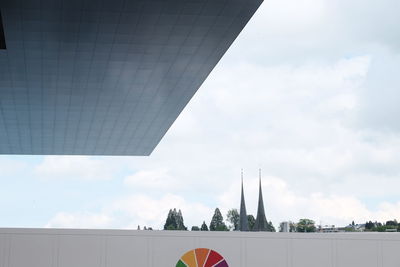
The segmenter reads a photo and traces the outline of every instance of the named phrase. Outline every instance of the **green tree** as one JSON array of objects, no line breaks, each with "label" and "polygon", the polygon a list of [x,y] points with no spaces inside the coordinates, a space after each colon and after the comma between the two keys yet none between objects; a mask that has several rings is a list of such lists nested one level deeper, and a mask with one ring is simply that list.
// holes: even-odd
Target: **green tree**
[{"label": "green tree", "polygon": [[254,216],[250,214],[248,215],[247,216],[248,222],[249,232],[250,230],[251,232],[254,227],[256,221]]},{"label": "green tree", "polygon": [[170,209],[165,223],[164,226],[164,230],[176,230],[176,221],[174,217],[175,216],[172,209]]},{"label": "green tree", "polygon": [[313,220],[309,219],[300,219],[298,223],[297,224],[297,229],[296,227],[297,232],[316,232],[315,222]]},{"label": "green tree", "polygon": [[386,226],[396,226],[394,227],[398,226],[398,224],[397,220],[391,220],[386,222]]},{"label": "green tree", "polygon": [[167,217],[166,222],[164,225],[164,230],[187,230],[187,228],[184,224],[183,216],[182,215],[181,210],[178,211],[178,213],[174,207],[173,211],[171,208],[170,210]]},{"label": "green tree", "polygon": [[187,228],[184,224],[183,216],[181,210],[179,210],[176,216],[177,231],[178,230],[187,230]]},{"label": "green tree", "polygon": [[208,227],[206,223],[205,222],[204,220],[203,222],[200,229],[202,231],[208,231]]},{"label": "green tree", "polygon": [[296,232],[296,224],[295,223],[290,221],[289,224],[289,232]]},{"label": "green tree", "polygon": [[164,226],[164,230],[176,230],[176,227],[174,225],[170,224],[171,225]]},{"label": "green tree", "polygon": [[373,229],[373,231],[381,232],[385,232],[387,228],[388,227],[384,226],[380,225],[382,226],[378,226]]},{"label": "green tree", "polygon": [[197,226],[192,226],[191,231],[200,231],[200,228]]},{"label": "green tree", "polygon": [[210,223],[210,228],[209,226],[210,231],[229,231],[228,227],[225,225],[223,217],[219,209],[220,208],[216,208],[214,214]]},{"label": "green tree", "polygon": [[229,222],[230,223],[229,228],[235,230],[236,232],[239,228],[239,223],[240,217],[239,213],[237,209],[232,209],[228,211],[227,216],[227,222]]},{"label": "green tree", "polygon": [[270,221],[268,222],[267,223],[267,231],[270,232],[276,232],[276,230],[271,221]]},{"label": "green tree", "polygon": [[365,230],[372,230],[375,226],[375,224],[371,221],[367,222],[366,222],[365,226]]}]

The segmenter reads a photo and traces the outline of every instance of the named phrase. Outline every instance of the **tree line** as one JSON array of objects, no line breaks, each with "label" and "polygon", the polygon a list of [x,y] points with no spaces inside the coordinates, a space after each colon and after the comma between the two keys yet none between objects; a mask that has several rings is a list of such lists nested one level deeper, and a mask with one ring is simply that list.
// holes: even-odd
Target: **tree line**
[{"label": "tree line", "polygon": [[[228,231],[232,230],[235,231],[239,230],[240,215],[237,209],[228,209],[226,223],[227,221],[229,225],[225,224],[223,216],[219,208],[216,208],[213,216],[208,226],[204,220],[200,227],[198,226],[192,226],[190,231]],[[184,224],[183,216],[181,210],[177,210],[174,208],[169,211],[166,221],[164,225],[164,230],[189,230]],[[289,232],[316,232],[317,228],[314,221],[310,219],[300,219],[298,223],[289,222]],[[249,231],[252,231],[255,225],[256,219],[252,214],[247,215]],[[271,221],[267,221],[267,231],[272,232],[277,232]],[[281,223],[278,231],[283,231],[283,223]]]},{"label": "tree line", "polygon": [[[209,224],[207,225],[205,221],[200,226],[192,226],[190,231],[222,231],[239,230],[239,225],[240,217],[239,213],[237,209],[230,209],[227,213],[227,217],[226,221],[228,225],[224,222],[223,216],[219,208],[216,208]],[[169,211],[166,221],[164,225],[164,230],[189,230],[184,224],[183,216],[181,210],[177,210],[174,208]],[[254,227],[256,219],[253,215],[247,215],[249,230],[252,231]],[[271,221],[268,221],[268,231],[272,232],[276,231]]]},{"label": "tree line", "polygon": [[397,232],[395,231],[400,232],[400,223],[397,222],[397,220],[388,220],[390,221],[386,221],[386,223],[376,222],[369,221],[365,223],[365,231],[378,232],[386,232],[390,231]]},{"label": "tree line", "polygon": [[[235,231],[239,230],[240,215],[237,209],[231,209],[227,212],[226,219],[226,223],[219,208],[216,208],[209,224],[204,220],[200,226],[192,226],[190,231],[228,231],[232,230]],[[368,221],[363,225],[362,231],[379,232],[396,232],[396,231],[400,232],[400,223],[395,220],[391,220],[384,223]],[[177,210],[174,208],[169,211],[166,221],[164,225],[164,230],[188,230],[184,223],[183,216],[181,210]],[[313,220],[304,218],[299,220],[297,223],[291,222],[287,222],[288,232],[313,232],[320,231]],[[339,228],[343,231],[349,232],[358,231],[356,226],[361,226],[355,224],[354,221],[346,227]],[[249,231],[252,231],[254,227],[256,219],[252,214],[247,215]],[[267,221],[268,228],[267,231],[272,232],[276,231],[271,221]],[[284,231],[284,223],[280,223],[279,228],[280,232]],[[151,231],[151,228],[147,229]]]}]

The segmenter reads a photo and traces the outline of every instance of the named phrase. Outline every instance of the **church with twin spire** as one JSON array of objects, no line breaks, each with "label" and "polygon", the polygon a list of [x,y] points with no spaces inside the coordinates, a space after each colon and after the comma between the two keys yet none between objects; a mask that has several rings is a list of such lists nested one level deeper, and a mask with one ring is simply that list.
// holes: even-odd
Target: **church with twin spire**
[{"label": "church with twin spire", "polygon": [[240,211],[239,230],[242,231],[270,231],[268,222],[266,218],[263,199],[261,181],[261,169],[259,169],[259,195],[257,213],[255,223],[252,229],[250,229],[247,214],[245,202],[243,183],[243,171],[242,169],[241,176],[241,198]]}]

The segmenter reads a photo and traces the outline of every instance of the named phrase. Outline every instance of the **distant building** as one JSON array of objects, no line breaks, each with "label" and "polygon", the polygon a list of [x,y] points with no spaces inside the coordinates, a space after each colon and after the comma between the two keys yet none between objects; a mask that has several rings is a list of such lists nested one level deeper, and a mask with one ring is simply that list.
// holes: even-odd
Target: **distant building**
[{"label": "distant building", "polygon": [[318,232],[325,233],[330,233],[345,232],[345,228],[343,227],[337,227],[334,225],[328,225],[322,226],[320,225],[318,229]]},{"label": "distant building", "polygon": [[286,221],[284,222],[282,222],[280,226],[281,227],[280,232],[290,232],[290,223]]},{"label": "distant building", "polygon": [[367,225],[363,224],[356,224],[354,227],[355,231],[357,231],[361,232],[365,231],[365,226]]},{"label": "distant building", "polygon": [[365,228],[366,224],[350,224],[347,226],[343,228],[347,230],[345,231],[350,231],[347,229],[351,229],[355,232],[364,232],[365,230]]}]

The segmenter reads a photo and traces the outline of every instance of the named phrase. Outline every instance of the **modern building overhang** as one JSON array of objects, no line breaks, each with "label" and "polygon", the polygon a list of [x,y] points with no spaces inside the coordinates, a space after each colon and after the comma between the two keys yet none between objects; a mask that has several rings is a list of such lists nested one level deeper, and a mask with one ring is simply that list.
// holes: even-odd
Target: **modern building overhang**
[{"label": "modern building overhang", "polygon": [[77,155],[149,155],[261,4],[262,0],[58,0],[31,1],[0,0],[0,9],[4,34],[4,45],[0,51],[0,154]]}]

